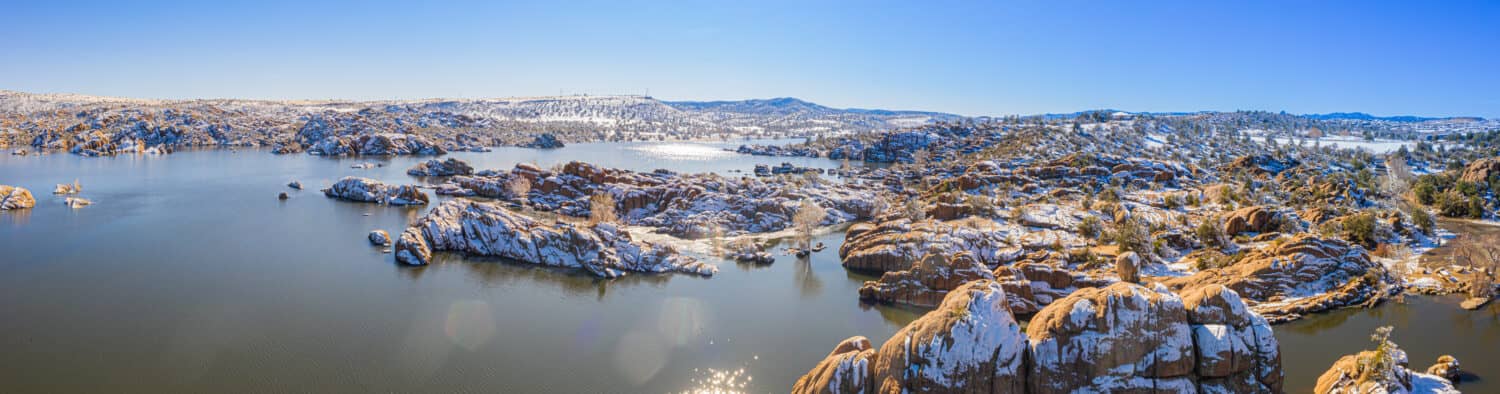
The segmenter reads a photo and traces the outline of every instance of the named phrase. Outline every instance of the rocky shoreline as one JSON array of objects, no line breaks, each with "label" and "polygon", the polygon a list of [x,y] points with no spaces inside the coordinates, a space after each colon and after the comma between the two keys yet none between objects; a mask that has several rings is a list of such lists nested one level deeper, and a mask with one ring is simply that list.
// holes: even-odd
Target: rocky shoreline
[{"label": "rocky shoreline", "polygon": [[410,265],[427,265],[434,251],[451,251],[483,256],[502,257],[526,263],[562,267],[579,268],[599,277],[614,278],[633,272],[665,273],[676,272],[710,276],[717,272],[717,268],[680,254],[673,247],[634,240],[626,231],[611,223],[577,224],[564,222],[546,223],[512,212],[494,203],[455,200],[438,205],[401,233],[394,246],[396,261]]}]

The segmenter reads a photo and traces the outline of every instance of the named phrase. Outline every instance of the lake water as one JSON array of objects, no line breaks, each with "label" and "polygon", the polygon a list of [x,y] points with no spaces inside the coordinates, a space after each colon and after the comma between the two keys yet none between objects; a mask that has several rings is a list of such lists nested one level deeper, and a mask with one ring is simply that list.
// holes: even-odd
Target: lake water
[{"label": "lake water", "polygon": [[[634,275],[612,282],[569,271],[443,254],[429,267],[402,267],[364,238],[371,229],[398,231],[425,210],[330,200],[316,191],[349,174],[402,183],[420,182],[403,172],[424,157],[333,159],[300,155],[279,156],[253,151],[190,151],[159,157],[84,158],[72,155],[0,156],[0,183],[30,188],[38,197],[37,208],[0,214],[0,392],[220,392],[225,391],[438,392],[461,391],[538,392],[671,392],[724,389],[752,392],[783,392],[843,338],[864,334],[879,344],[921,312],[906,308],[861,306],[855,289],[870,277],[845,271],[836,257],[841,234],[820,236],[831,247],[802,261],[783,255],[770,267],[720,261],[720,274],[708,279],[684,275]],[[1467,313],[1440,299],[1415,299],[1412,303],[1333,313],[1278,327],[1291,392],[1303,391],[1338,356],[1369,346],[1366,338],[1376,325],[1397,324],[1396,337],[1422,369],[1440,353],[1451,353],[1485,377],[1497,364],[1482,352],[1496,347],[1495,311]],[[685,143],[577,144],[559,150],[499,149],[490,153],[451,153],[479,168],[507,169],[522,161],[548,166],[574,159],[642,171],[657,169],[727,172],[787,161],[801,166],[836,167],[838,162],[816,159],[743,156],[718,150],[731,144]],[[75,210],[64,206],[51,187],[77,178],[95,205]],[[283,185],[295,178],[307,188],[294,192]],[[373,169],[349,168],[362,161],[385,164]],[[278,202],[275,194],[285,191],[293,198]]]}]

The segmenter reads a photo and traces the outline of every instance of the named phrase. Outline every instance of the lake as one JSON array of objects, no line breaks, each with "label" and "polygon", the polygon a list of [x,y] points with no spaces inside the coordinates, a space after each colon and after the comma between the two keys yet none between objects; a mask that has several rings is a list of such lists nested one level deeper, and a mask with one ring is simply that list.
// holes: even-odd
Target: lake
[{"label": "lake", "polygon": [[[922,311],[860,304],[856,288],[874,277],[844,271],[838,261],[839,232],[818,237],[829,248],[803,261],[780,253],[775,265],[757,266],[717,260],[721,272],[710,279],[686,275],[637,275],[606,281],[576,272],[440,253],[428,267],[402,267],[364,238],[373,228],[397,232],[426,210],[330,200],[317,191],[344,176],[357,175],[398,183],[422,183],[404,170],[431,157],[333,159],[303,155],[274,156],[262,150],[202,150],[162,156],[79,157],[74,155],[0,156],[0,183],[28,188],[39,198],[34,208],[0,215],[0,392],[135,392],[312,391],[676,392],[706,390],[783,392],[845,337],[864,334],[878,345]],[[1291,392],[1302,391],[1340,355],[1370,346],[1366,336],[1378,325],[1397,325],[1396,339],[1411,353],[1414,368],[1424,368],[1441,353],[1451,353],[1483,376],[1494,369],[1495,311],[1465,312],[1441,298],[1409,298],[1410,303],[1332,313],[1277,327]],[[522,161],[548,166],[575,160],[641,171],[660,169],[742,175],[758,164],[788,163],[833,169],[840,163],[819,159],[745,156],[720,150],[745,142],[723,143],[577,144],[555,150],[500,148],[493,152],[449,154],[480,168],[508,169]],[[94,205],[76,210],[64,206],[51,187],[77,178]],[[384,165],[370,170],[349,168],[364,161]],[[307,189],[293,192],[284,185],[299,179]],[[285,190],[292,198],[278,202],[276,194]]]}]

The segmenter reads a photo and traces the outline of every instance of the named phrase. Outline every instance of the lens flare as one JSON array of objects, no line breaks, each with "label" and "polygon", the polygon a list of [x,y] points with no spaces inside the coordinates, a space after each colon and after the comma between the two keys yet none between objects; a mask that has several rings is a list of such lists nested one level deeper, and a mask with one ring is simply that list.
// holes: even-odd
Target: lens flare
[{"label": "lens flare", "polygon": [[450,341],[463,348],[472,351],[477,349],[490,341],[496,331],[496,323],[489,306],[486,302],[477,300],[468,300],[453,303],[449,309],[444,331]]}]

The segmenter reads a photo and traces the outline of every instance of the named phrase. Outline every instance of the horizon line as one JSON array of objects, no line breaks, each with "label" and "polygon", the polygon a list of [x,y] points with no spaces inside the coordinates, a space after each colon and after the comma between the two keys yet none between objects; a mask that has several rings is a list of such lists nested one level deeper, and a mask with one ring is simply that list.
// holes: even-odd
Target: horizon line
[{"label": "horizon line", "polygon": [[0,88],[0,93],[11,93],[38,96],[78,96],[82,98],[108,99],[123,101],[153,101],[176,102],[212,101],[278,102],[285,103],[352,104],[391,102],[419,102],[505,100],[521,100],[596,97],[624,97],[648,99],[664,103],[727,103],[789,99],[837,110],[849,111],[854,110],[869,111],[913,112],[949,115],[966,118],[991,118],[1071,115],[1097,111],[1122,112],[1130,114],[1188,114],[1252,112],[1282,113],[1297,116],[1323,116],[1337,114],[1362,114],[1377,118],[1413,117],[1434,120],[1469,119],[1490,120],[1484,116],[1466,115],[1435,116],[1411,114],[1381,115],[1363,111],[1337,111],[1321,113],[1298,113],[1285,110],[1247,109],[1222,110],[1214,109],[1154,111],[1135,111],[1106,108],[1083,109],[1067,112],[1047,112],[1030,114],[968,115],[937,110],[872,108],[868,107],[834,107],[792,96],[783,96],[760,98],[727,99],[678,99],[670,100],[644,94],[602,94],[580,93],[557,95],[492,96],[472,97],[453,96],[445,97],[359,99],[351,98],[269,98],[213,97],[177,98],[139,97],[65,92],[31,92],[4,88]]}]

